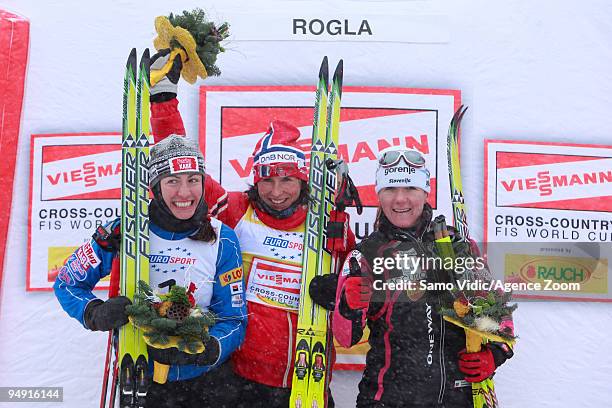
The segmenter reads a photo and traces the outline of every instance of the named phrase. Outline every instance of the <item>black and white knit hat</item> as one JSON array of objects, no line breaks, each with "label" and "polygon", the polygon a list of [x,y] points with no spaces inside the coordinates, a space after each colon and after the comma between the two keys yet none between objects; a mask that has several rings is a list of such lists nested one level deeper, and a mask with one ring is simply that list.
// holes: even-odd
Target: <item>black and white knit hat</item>
[{"label": "black and white knit hat", "polygon": [[205,175],[205,167],[204,158],[197,145],[185,137],[173,134],[157,143],[151,148],[150,155],[149,169],[150,175],[150,186],[156,185],[163,177],[176,174],[193,172]]}]

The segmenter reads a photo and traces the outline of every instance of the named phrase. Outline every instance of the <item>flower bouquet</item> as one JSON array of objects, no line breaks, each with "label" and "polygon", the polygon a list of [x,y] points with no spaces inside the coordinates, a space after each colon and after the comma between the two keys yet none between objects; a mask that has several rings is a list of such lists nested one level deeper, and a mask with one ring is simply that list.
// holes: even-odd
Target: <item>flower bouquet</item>
[{"label": "flower bouquet", "polygon": [[[194,354],[204,352],[204,343],[209,339],[208,328],[215,323],[215,316],[211,312],[202,310],[196,303],[193,293],[197,287],[192,282],[188,288],[174,285],[173,279],[168,285],[171,289],[165,294],[154,292],[146,282],[140,280],[133,304],[125,308],[130,320],[138,329],[142,330],[145,341],[149,346],[161,349],[175,347],[184,352]],[[161,384],[166,382],[169,366],[154,362],[154,381]]]},{"label": "flower bouquet", "polygon": [[198,76],[204,80],[208,75],[217,76],[221,73],[216,64],[218,54],[226,50],[219,44],[229,36],[229,23],[223,23],[218,27],[212,22],[208,20],[205,12],[200,7],[192,11],[185,10],[182,14],[163,16],[158,16],[154,22],[157,35],[154,40],[154,47],[159,51],[163,49],[171,49],[171,54],[167,64],[160,70],[151,70],[151,85],[153,86],[163,78],[171,68],[175,58],[180,55],[182,63],[181,75],[189,84],[194,84]]},{"label": "flower bouquet", "polygon": [[511,293],[500,291],[491,291],[487,292],[466,290],[462,291],[457,290],[451,292],[453,296],[453,302],[451,307],[441,307],[440,312],[447,321],[465,329],[466,333],[466,346],[467,352],[479,352],[484,340],[502,342],[513,345],[515,340],[513,324],[511,314],[517,308],[516,304],[511,305],[507,304],[511,299]]},{"label": "flower bouquet", "polygon": [[[507,305],[511,297],[511,293],[500,291],[491,291],[487,292],[466,290],[452,292],[454,300],[451,307],[443,307],[439,310],[444,319],[464,329],[466,336],[466,352],[473,353],[481,351],[482,344],[489,341],[500,342],[513,346],[515,342],[513,323],[511,313],[517,308],[517,304]],[[492,378],[488,378],[478,383],[472,383],[472,388],[474,400],[474,408],[492,408],[497,407],[497,401],[494,389],[494,384]]]},{"label": "flower bouquet", "polygon": [[[456,285],[454,290],[450,291],[450,296],[446,297],[448,301],[438,310],[444,319],[464,329],[466,337],[466,352],[471,353],[481,352],[481,345],[490,341],[506,343],[510,347],[514,346],[515,340],[512,312],[517,308],[516,304],[510,305],[512,293],[501,290],[484,291],[480,290],[460,290]],[[492,378],[488,378],[481,382],[472,384],[474,408],[494,408],[498,406]],[[435,245],[440,256],[456,258],[458,254],[449,236],[444,217],[439,215],[434,222]],[[468,279],[478,279],[490,282],[490,272],[485,264],[483,269],[471,271],[462,276]],[[461,251],[461,256],[472,256],[471,250]],[[455,276],[453,271],[447,271],[451,274]]]}]

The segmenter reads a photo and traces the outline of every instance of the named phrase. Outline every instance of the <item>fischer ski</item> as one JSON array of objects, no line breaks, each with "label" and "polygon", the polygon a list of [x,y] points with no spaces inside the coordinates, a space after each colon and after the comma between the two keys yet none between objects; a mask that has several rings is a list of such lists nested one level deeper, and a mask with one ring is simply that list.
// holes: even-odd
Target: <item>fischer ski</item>
[{"label": "fischer ski", "polygon": [[328,59],[324,57],[320,68],[315,103],[309,176],[309,184],[311,199],[308,209],[304,239],[304,249],[296,342],[294,375],[293,373],[290,407],[301,408],[324,408],[327,404],[326,386],[328,382],[329,364],[328,311],[312,302],[308,290],[310,283],[315,276],[328,274],[336,270],[336,256],[327,246],[328,240],[327,227],[335,204],[336,184],[336,173],[328,163],[333,163],[337,158],[337,154],[343,70],[343,60],[338,63],[329,89]]},{"label": "fischer ski", "polygon": [[[148,48],[144,51],[137,70],[136,63],[136,50],[132,49],[126,65],[124,84],[123,111],[121,225],[120,276],[120,294],[133,300],[139,280],[149,281],[148,177],[148,168],[150,137],[150,108],[149,95],[150,61]],[[117,355],[113,381],[119,391],[119,403],[121,408],[144,407],[149,381],[147,355],[147,348],[141,331],[129,323],[118,330]],[[111,394],[111,403],[114,403],[114,393]]]}]

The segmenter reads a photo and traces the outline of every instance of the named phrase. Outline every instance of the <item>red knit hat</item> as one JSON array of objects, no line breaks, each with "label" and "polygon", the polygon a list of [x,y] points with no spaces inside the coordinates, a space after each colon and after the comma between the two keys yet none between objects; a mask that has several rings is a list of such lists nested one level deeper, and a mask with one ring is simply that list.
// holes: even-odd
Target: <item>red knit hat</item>
[{"label": "red knit hat", "polygon": [[275,176],[293,176],[305,181],[308,181],[308,171],[304,152],[299,148],[298,141],[301,132],[294,126],[287,122],[279,120],[273,120],[265,135],[258,141],[253,152],[253,165],[254,183],[256,184],[260,179]]}]

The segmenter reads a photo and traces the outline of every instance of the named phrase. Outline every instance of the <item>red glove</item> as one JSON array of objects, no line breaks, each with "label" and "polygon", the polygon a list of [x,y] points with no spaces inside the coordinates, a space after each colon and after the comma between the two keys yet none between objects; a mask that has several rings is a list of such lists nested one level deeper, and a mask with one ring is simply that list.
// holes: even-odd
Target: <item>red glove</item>
[{"label": "red glove", "polygon": [[372,292],[371,286],[367,280],[361,277],[355,276],[349,276],[344,283],[344,291],[346,302],[350,309],[357,310],[368,308]]},{"label": "red glove", "polygon": [[467,353],[465,349],[459,352],[459,370],[466,375],[465,380],[472,383],[482,382],[494,374],[496,366],[493,354],[489,348],[485,346],[480,352],[472,353]]}]

